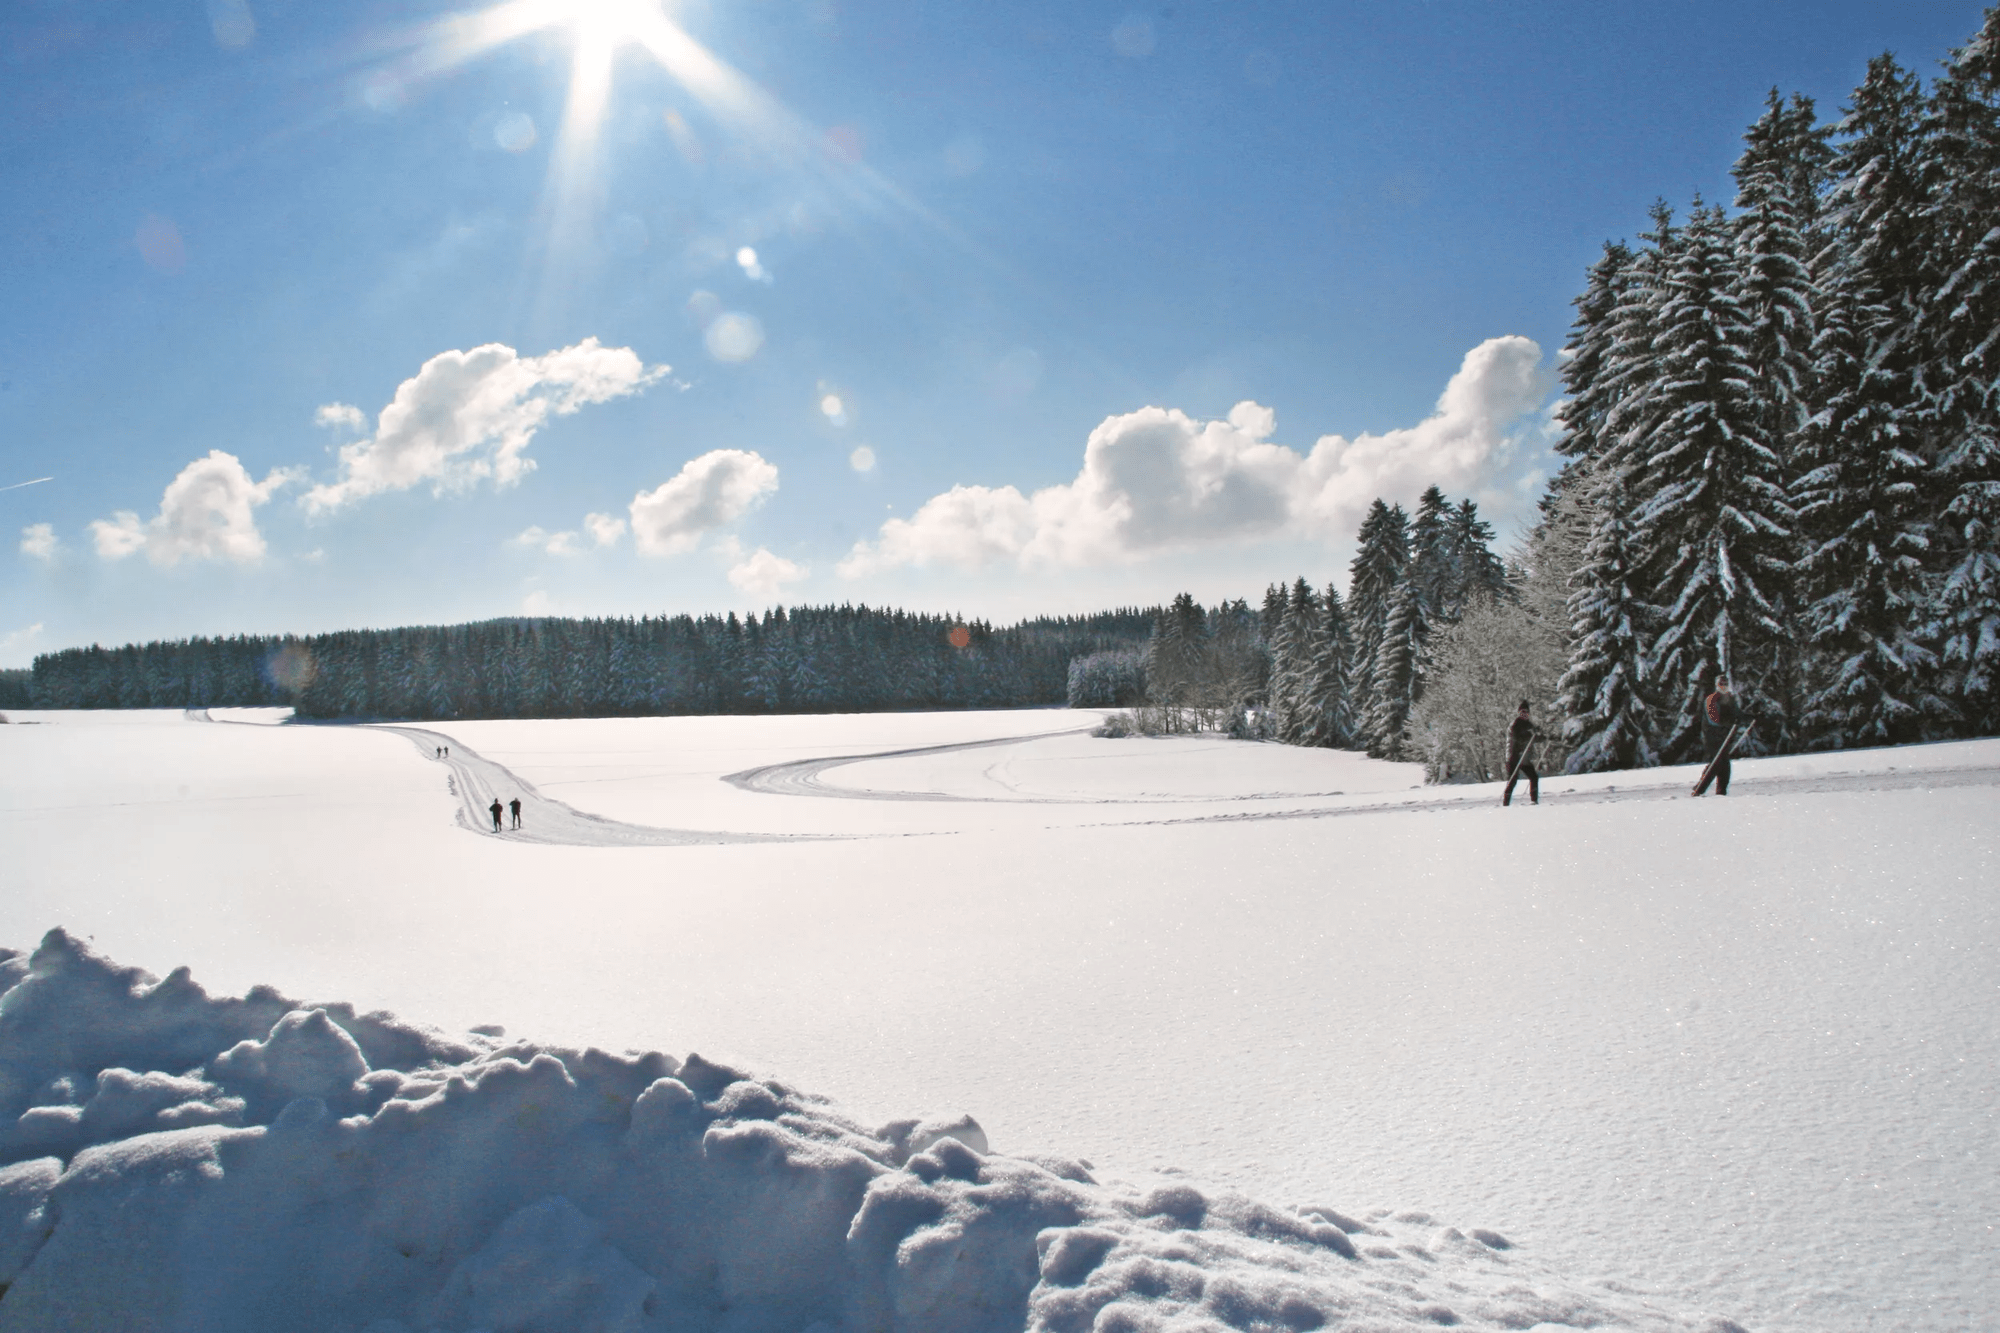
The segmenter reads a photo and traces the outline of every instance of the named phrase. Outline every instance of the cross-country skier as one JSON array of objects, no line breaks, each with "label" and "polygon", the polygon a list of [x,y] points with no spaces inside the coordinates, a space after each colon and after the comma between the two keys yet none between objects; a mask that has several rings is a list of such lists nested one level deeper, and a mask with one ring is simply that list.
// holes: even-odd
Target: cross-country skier
[{"label": "cross-country skier", "polygon": [[509,803],[512,821],[512,828],[517,830],[521,828],[521,814],[522,804],[519,798],[515,797]]},{"label": "cross-country skier", "polygon": [[1702,726],[1704,750],[1709,756],[1716,756],[1712,771],[1696,790],[1695,795],[1702,795],[1710,779],[1714,781],[1718,797],[1727,794],[1731,773],[1730,756],[1720,753],[1725,741],[1742,718],[1726,676],[1717,675],[1714,690],[1703,703]]},{"label": "cross-country skier", "polygon": [[489,808],[493,823],[493,831],[498,832],[503,831],[502,824],[503,807],[497,795]]},{"label": "cross-country skier", "polygon": [[1510,805],[1515,786],[1520,776],[1524,775],[1528,778],[1531,804],[1538,804],[1538,771],[1527,757],[1528,748],[1534,739],[1535,728],[1530,716],[1530,702],[1522,699],[1516,715],[1509,727],[1506,768],[1509,775],[1503,795],[1503,806]]}]

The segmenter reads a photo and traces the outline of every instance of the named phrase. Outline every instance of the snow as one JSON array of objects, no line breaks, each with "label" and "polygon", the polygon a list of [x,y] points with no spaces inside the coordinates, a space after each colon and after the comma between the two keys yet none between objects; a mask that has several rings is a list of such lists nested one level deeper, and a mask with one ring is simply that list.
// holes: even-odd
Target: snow
[{"label": "snow", "polygon": [[[650,1279],[655,1325],[732,1326],[689,1291],[678,1202],[726,1201],[686,1260],[748,1265],[779,1201],[845,1258],[837,1281],[806,1257],[768,1261],[839,1293],[825,1308],[770,1304],[767,1327],[977,1326],[969,1304],[1036,1269],[1007,1325],[1143,1327],[1148,1317],[1254,1326],[1414,1326],[1446,1309],[1471,1326],[1704,1327],[1702,1310],[1759,1330],[1964,1329],[2000,1306],[1994,1237],[1995,801],[2000,742],[1739,762],[1729,798],[1688,801],[1689,769],[1548,780],[1540,808],[1499,810],[1494,788],[1411,788],[1415,772],[1342,755],[1200,738],[1103,740],[1075,734],[1094,714],[1017,714],[450,724],[438,732],[578,819],[576,840],[630,824],[760,840],[676,845],[538,843],[468,831],[435,750],[375,729],[198,724],[174,715],[15,714],[0,734],[0,940],[27,946],[56,923],[105,956],[161,972],[185,963],[213,994],[265,983],[354,1003],[293,1005],[260,991],[163,1059],[149,1034],[16,1072],[14,992],[0,1006],[0,1052],[25,1096],[0,1180],[0,1261],[25,1253],[52,1215],[69,1259],[47,1242],[0,1305],[0,1330],[23,1325],[30,1281],[121,1289],[77,1277],[133,1216],[158,1223],[120,1249],[133,1283],[193,1280],[226,1249],[237,1273],[372,1273],[346,1296],[272,1285],[241,1300],[302,1301],[340,1328],[616,1327]],[[653,1090],[703,1124],[681,1130],[673,1189],[637,1156],[638,1094]],[[590,1046],[756,1072],[677,1097],[660,1072]],[[906,1116],[960,1121],[952,1148],[916,1152],[892,1127]],[[740,1145],[765,1175],[701,1196],[741,1135],[785,1134]],[[527,1150],[511,1081],[541,1090],[550,1129]],[[432,1248],[392,1260],[377,1242],[406,1224]],[[836,758],[1040,735],[1041,739],[834,764]],[[856,1221],[878,1188],[894,1245]],[[64,1006],[84,1033],[118,1029],[86,1005]],[[357,1016],[378,1008],[440,1024],[437,1032]],[[630,1097],[630,1121],[603,1120],[607,1086]],[[471,1033],[497,1023],[533,1043]]]}]

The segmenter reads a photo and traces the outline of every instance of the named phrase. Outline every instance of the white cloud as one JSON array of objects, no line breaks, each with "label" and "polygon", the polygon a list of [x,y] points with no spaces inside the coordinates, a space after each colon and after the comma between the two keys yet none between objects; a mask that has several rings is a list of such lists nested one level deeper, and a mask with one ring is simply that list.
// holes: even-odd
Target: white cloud
[{"label": "white cloud", "polygon": [[675,477],[651,491],[638,492],[629,508],[631,527],[639,552],[650,555],[671,555],[695,549],[704,535],[736,520],[778,487],[778,469],[754,452],[721,448],[689,461]]},{"label": "white cloud", "polygon": [[38,523],[25,526],[22,531],[19,549],[22,554],[46,561],[53,559],[58,546],[52,523]]},{"label": "white cloud", "polygon": [[254,482],[237,457],[220,450],[211,450],[207,456],[189,463],[165,489],[158,516],[143,522],[133,511],[118,511],[111,520],[96,520],[89,525],[99,555],[107,559],[121,559],[143,549],[153,563],[169,567],[184,559],[224,560],[251,564],[262,559],[268,548],[254,520],[254,509],[268,502],[278,488],[298,478],[288,470],[274,470],[261,482]]},{"label": "white cloud", "polygon": [[517,482],[536,465],[523,453],[547,419],[638,392],[670,372],[666,365],[647,368],[630,348],[603,348],[594,337],[576,344],[538,357],[522,357],[505,345],[489,344],[466,351],[447,351],[428,360],[416,376],[400,385],[392,402],[380,412],[374,436],[341,447],[339,481],[314,487],[302,499],[311,511],[326,511],[366,496],[432,482],[438,490],[463,489],[489,477],[500,487]]},{"label": "white cloud", "polygon": [[32,645],[40,636],[44,628],[43,622],[38,622],[21,629],[12,631],[0,636],[0,659],[13,658]]},{"label": "white cloud", "polygon": [[335,402],[321,405],[315,412],[315,424],[325,427],[363,432],[367,427],[365,414],[355,405]]},{"label": "white cloud", "polygon": [[[584,554],[587,548],[579,544],[581,537],[577,530],[551,532],[537,525],[529,527],[507,541],[509,545],[542,550],[549,554],[563,556]],[[590,534],[595,548],[615,544],[627,528],[625,520],[611,514],[591,513],[584,517],[583,526]]]},{"label": "white cloud", "polygon": [[732,566],[726,573],[730,583],[742,592],[755,597],[776,597],[784,584],[798,581],[806,577],[809,571],[791,560],[776,555],[766,548],[759,547],[755,552]]},{"label": "white cloud", "polygon": [[886,521],[874,543],[860,542],[838,568],[847,578],[897,566],[941,563],[970,567],[1011,559],[1026,565],[1075,566],[1113,562],[1218,543],[1284,536],[1336,541],[1350,538],[1367,506],[1378,496],[1406,502],[1431,483],[1459,493],[1488,487],[1515,456],[1519,444],[1511,428],[1543,401],[1549,389],[1537,344],[1521,336],[1488,340],[1468,353],[1429,417],[1412,427],[1359,437],[1323,436],[1306,455],[1267,440],[1276,428],[1275,412],[1254,402],[1239,403],[1224,421],[1198,421],[1177,410],[1150,407],[1104,420],[1087,440],[1082,469],[1074,481],[1024,495],[1014,487],[959,486],[926,502],[911,518]]},{"label": "white cloud", "polygon": [[539,549],[555,555],[568,555],[580,553],[580,549],[574,545],[577,534],[573,531],[550,532],[538,526],[531,526],[509,540],[508,544],[529,549]]},{"label": "white cloud", "polygon": [[540,617],[552,614],[554,607],[553,600],[546,591],[534,590],[525,595],[521,604],[522,613],[527,616]]}]

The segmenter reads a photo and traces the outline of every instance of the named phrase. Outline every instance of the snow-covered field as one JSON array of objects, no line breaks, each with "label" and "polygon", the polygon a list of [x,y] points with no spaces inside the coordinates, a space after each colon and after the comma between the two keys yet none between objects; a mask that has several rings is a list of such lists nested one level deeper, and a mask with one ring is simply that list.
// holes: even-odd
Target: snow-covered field
[{"label": "snow-covered field", "polygon": [[[275,1209],[274,1233],[238,1269],[277,1272],[300,1237],[411,1235],[413,1273],[325,1317],[339,1329],[392,1313],[407,1328],[947,1326],[951,1299],[1035,1278],[923,1267],[924,1243],[1016,1256],[1046,1226],[1040,1285],[995,1317],[1070,1329],[1204,1318],[1250,1328],[1532,1324],[1705,1328],[1700,1311],[1758,1330],[1971,1329],[2000,1309],[1994,1017],[1999,1013],[2000,741],[1741,763],[1728,799],[1686,800],[1687,769],[1549,781],[1540,807],[1500,810],[1493,788],[1418,788],[1414,767],[1216,738],[1103,741],[1081,733],[1096,716],[1066,712],[452,724],[423,730],[286,726],[219,710],[209,723],[170,714],[18,714],[0,733],[0,942],[25,950],[56,924],[101,956],[163,975],[184,963],[212,996],[263,984],[437,1025],[449,1036],[355,1035],[373,1085],[325,1080],[352,1062],[324,1025],[270,1037],[270,1004],[210,1018],[191,1047],[131,1037],[124,1068],[203,1073],[208,1091],[53,1084],[82,1056],[16,1049],[43,1025],[98,1012],[63,996],[98,967],[58,942],[0,1006],[0,1092],[49,1103],[7,1141],[0,1200],[37,1200],[64,1159],[57,1237],[0,1302],[0,1329],[111,1326],[49,1320],[46,1291],[84,1280],[118,1180],[247,1179],[202,1216],[217,1227]],[[187,1127],[156,1140],[157,1104],[242,1107],[176,1115],[268,1124],[301,1086],[352,1117],[390,1102],[435,1136],[452,1100],[414,1066],[441,1060],[499,1117],[522,1115],[519,1087],[559,1077],[474,1025],[567,1052],[568,1098],[632,1099],[663,1066],[591,1064],[580,1047],[689,1053],[780,1081],[781,1092],[680,1070],[717,1154],[740,1138],[759,1185],[686,1184],[692,1198],[759,1199],[836,1249],[793,1258],[794,1284],[839,1286],[839,1298],[756,1296],[721,1314],[688,1256],[755,1287],[743,1237],[646,1232],[631,1190],[666,1188],[586,1126],[557,1137],[575,1161],[502,1174],[445,1240],[421,1204],[438,1186],[387,1138],[383,1110],[338,1131],[377,1203],[326,1205],[330,1124],[297,1110],[268,1131]],[[539,1270],[583,1275],[564,1291],[625,1292],[624,1315],[530,1314],[513,1282]],[[983,1160],[911,1153],[892,1120],[968,1114]],[[190,1305],[160,1328],[263,1327],[239,1307]],[[474,832],[493,796],[525,800],[521,834]],[[626,1138],[675,1112],[671,1088],[623,1112]],[[874,1196],[903,1233],[846,1221]],[[768,1123],[825,1151],[773,1146],[750,1132]],[[201,1270],[186,1241],[162,1271]],[[271,1055],[311,1036],[312,1058]]]}]

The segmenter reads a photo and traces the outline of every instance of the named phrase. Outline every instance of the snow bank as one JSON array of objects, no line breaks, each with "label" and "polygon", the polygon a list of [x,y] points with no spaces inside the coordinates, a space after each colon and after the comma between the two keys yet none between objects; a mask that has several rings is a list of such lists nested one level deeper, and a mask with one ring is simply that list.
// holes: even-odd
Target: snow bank
[{"label": "snow bank", "polygon": [[510,1043],[495,1029],[455,1037],[341,1004],[299,1005],[262,986],[240,999],[210,999],[182,968],[163,980],[109,963],[58,929],[30,956],[0,955],[0,1330],[169,1329],[609,1333],[613,1330],[1002,1330],[1560,1328],[1727,1331],[1735,1328],[1553,1278],[1489,1231],[1464,1234],[1418,1213],[1355,1220],[1326,1207],[1284,1210],[1181,1182],[1139,1193],[1093,1182],[1087,1163],[995,1153],[971,1119],[863,1128],[820,1098],[706,1060]]}]

